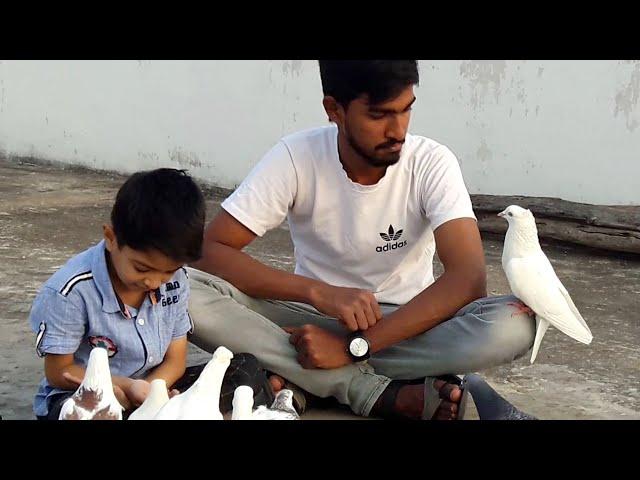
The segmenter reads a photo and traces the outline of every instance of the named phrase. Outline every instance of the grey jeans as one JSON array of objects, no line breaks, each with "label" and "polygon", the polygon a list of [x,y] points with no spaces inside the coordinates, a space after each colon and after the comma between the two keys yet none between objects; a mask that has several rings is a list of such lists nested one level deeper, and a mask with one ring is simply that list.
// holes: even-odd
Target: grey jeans
[{"label": "grey jeans", "polygon": [[[532,346],[535,334],[535,320],[511,305],[518,300],[512,296],[487,297],[473,302],[459,310],[455,316],[424,333],[372,355],[368,361],[331,370],[305,369],[298,363],[296,350],[288,341],[289,335],[280,327],[313,324],[333,332],[346,332],[345,328],[334,319],[320,313],[312,307],[302,303],[258,299],[248,296],[223,279],[189,267],[190,293],[189,311],[194,324],[194,331],[189,340],[206,351],[212,352],[222,344],[233,352],[249,352],[256,356],[265,368],[282,376],[314,395],[324,398],[333,396],[341,403],[348,405],[358,415],[367,416],[378,398],[392,379],[413,379],[450,373],[463,374],[510,362],[526,353]],[[383,314],[388,314],[399,307],[395,305],[380,304]]]}]

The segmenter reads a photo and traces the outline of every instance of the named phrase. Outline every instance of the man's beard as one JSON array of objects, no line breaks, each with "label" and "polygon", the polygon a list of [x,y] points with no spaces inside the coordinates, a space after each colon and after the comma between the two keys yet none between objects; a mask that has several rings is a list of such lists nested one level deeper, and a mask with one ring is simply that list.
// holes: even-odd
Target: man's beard
[{"label": "man's beard", "polygon": [[[355,151],[372,167],[387,167],[396,164],[400,158],[402,149],[396,152],[387,152],[384,157],[374,157],[356,142],[355,138],[349,133],[348,129],[345,128],[345,137],[351,147]],[[383,144],[375,148],[387,147],[399,142],[394,142],[390,144]]]}]

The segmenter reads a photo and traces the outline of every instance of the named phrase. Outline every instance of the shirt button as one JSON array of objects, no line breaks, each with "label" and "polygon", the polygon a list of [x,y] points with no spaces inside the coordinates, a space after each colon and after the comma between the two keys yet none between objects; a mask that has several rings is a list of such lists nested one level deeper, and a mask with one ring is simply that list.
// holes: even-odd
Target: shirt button
[{"label": "shirt button", "polygon": [[150,356],[148,359],[148,363],[152,363],[153,361],[153,357]]},{"label": "shirt button", "polygon": [[145,320],[143,318],[139,318],[138,320],[138,324],[141,326],[143,326],[145,324]]}]

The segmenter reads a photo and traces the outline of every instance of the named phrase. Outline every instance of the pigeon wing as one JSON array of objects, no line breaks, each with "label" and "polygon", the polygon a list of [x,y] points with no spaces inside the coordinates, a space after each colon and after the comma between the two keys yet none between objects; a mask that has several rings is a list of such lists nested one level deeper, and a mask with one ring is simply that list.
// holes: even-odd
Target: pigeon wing
[{"label": "pigeon wing", "polygon": [[590,343],[592,337],[588,328],[570,298],[566,290],[559,280],[546,256],[542,253],[542,255],[514,258],[506,262],[505,270],[512,292],[538,315],[567,335],[583,343]]}]

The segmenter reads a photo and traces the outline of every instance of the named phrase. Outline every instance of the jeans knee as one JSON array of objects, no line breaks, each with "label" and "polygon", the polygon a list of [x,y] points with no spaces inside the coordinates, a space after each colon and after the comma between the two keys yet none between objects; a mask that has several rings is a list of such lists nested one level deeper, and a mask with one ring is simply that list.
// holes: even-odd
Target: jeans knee
[{"label": "jeans knee", "polygon": [[535,336],[536,325],[534,317],[520,311],[515,307],[505,305],[500,312],[486,328],[488,349],[495,352],[501,357],[514,359],[523,355],[532,347]]}]

